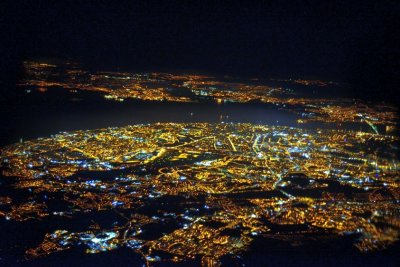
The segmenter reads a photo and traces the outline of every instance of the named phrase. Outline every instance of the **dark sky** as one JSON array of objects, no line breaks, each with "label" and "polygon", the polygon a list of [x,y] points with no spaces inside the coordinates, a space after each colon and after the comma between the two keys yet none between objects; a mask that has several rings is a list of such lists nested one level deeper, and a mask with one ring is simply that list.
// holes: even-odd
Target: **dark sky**
[{"label": "dark sky", "polygon": [[400,1],[367,1],[257,1],[233,1],[229,5],[210,1],[31,1],[7,1],[0,4],[5,6],[0,12],[4,13],[1,20],[3,45],[1,69],[8,72],[23,58],[75,58],[97,68],[113,68],[118,67],[135,70],[178,69],[256,76],[299,77],[323,78],[344,81],[350,84],[355,95],[381,99],[392,99],[397,96],[400,58],[399,45],[399,25]]}]

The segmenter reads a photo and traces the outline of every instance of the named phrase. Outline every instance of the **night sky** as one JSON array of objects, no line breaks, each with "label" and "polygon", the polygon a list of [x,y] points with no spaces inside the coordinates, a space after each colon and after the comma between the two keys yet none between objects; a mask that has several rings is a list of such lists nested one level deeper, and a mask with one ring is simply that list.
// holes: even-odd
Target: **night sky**
[{"label": "night sky", "polygon": [[2,50],[1,71],[10,79],[16,72],[20,60],[47,58],[72,58],[99,69],[154,70],[181,70],[211,73],[266,77],[295,77],[330,79],[344,82],[349,85],[351,96],[375,100],[398,101],[397,90],[399,85],[400,69],[399,21],[400,1],[261,1],[251,3],[235,1],[229,4],[207,1],[95,1],[7,1],[1,3]]}]

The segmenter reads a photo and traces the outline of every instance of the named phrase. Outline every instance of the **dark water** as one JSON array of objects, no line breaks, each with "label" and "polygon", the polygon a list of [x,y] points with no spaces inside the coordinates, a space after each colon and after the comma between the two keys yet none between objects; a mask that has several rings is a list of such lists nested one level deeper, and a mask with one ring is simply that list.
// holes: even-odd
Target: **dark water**
[{"label": "dark water", "polygon": [[85,92],[72,93],[59,89],[41,93],[34,91],[30,93],[20,92],[15,103],[11,104],[9,111],[4,115],[1,132],[1,144],[17,142],[22,138],[25,140],[43,136],[48,136],[63,131],[90,129],[119,126],[141,123],[168,122],[208,122],[212,123],[221,122],[247,122],[264,124],[296,126],[296,116],[286,111],[278,110],[272,106],[260,104],[249,105],[234,103],[219,105],[215,103],[183,103],[149,102],[130,100],[120,102],[105,100],[100,94]]},{"label": "dark water", "polygon": [[[212,102],[194,103],[148,102],[127,99],[123,102],[104,99],[100,93],[84,92],[72,93],[61,88],[49,90],[43,94],[33,89],[29,94],[19,87],[9,89],[17,91],[13,97],[2,102],[2,109],[0,129],[0,146],[12,143],[35,138],[49,136],[58,132],[123,126],[141,123],[170,122],[207,122],[211,123],[226,122],[235,122],[264,124],[308,128],[336,128],[337,126],[318,122],[306,124],[298,124],[296,114],[280,109],[273,105],[260,103],[243,104],[239,103],[229,103],[219,104]],[[347,129],[369,130],[367,125],[346,124],[340,126]]]}]

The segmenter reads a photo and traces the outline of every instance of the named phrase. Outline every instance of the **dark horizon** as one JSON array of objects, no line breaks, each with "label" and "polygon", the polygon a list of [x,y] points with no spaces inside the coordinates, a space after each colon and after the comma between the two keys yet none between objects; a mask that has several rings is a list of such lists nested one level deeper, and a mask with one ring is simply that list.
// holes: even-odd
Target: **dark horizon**
[{"label": "dark horizon", "polygon": [[3,73],[14,73],[21,61],[33,58],[72,58],[96,69],[159,70],[184,70],[231,75],[252,76],[263,78],[280,77],[301,77],[340,81],[349,84],[351,96],[371,100],[383,100],[396,103],[399,72],[399,50],[398,39],[399,5],[393,1],[334,1],[330,3],[311,1],[305,3],[293,2],[264,1],[256,4],[236,1],[229,5],[212,2],[185,3],[177,1],[159,3],[155,1],[106,3],[101,1],[96,4],[74,1],[48,3],[44,1],[9,2],[5,9],[3,37],[6,41],[1,69]]}]

